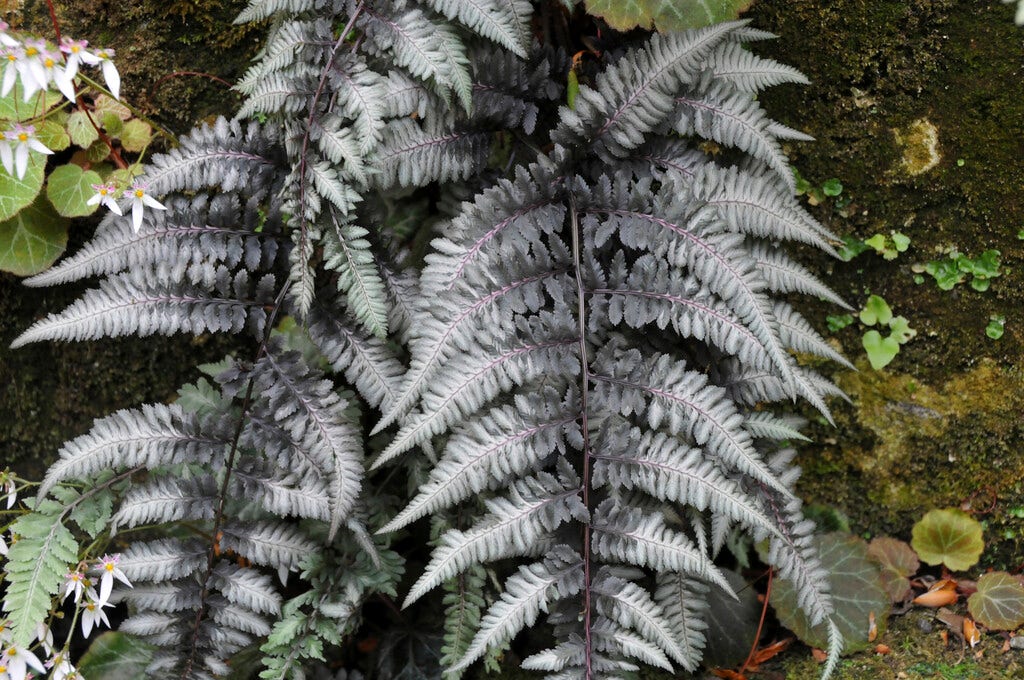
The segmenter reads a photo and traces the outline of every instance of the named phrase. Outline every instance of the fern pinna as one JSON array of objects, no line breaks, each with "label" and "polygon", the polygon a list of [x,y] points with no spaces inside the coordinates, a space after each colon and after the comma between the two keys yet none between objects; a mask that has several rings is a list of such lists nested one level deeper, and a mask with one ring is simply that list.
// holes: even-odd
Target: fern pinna
[{"label": "fern pinna", "polygon": [[[452,677],[482,658],[490,666],[516,635],[546,612],[552,643],[521,663],[554,678],[628,678],[641,664],[695,670],[701,662],[709,592],[735,593],[715,558],[736,530],[760,542],[780,577],[792,581],[808,618],[830,631],[829,674],[841,649],[826,581],[793,488],[797,473],[785,441],[800,437],[793,420],[766,407],[773,402],[804,399],[828,417],[826,398],[839,390],[795,359],[802,352],[844,362],[782,296],[800,292],[843,303],[779,245],[790,240],[830,252],[834,237],[798,206],[780,141],[807,137],[767,118],[755,96],[765,86],[805,80],[797,71],[747,52],[744,43],[771,37],[740,22],[651,38],[608,54],[564,106],[568,58],[531,37],[531,6],[523,1],[255,0],[240,19],[274,18],[266,48],[238,88],[247,96],[241,114],[266,119],[261,125],[222,121],[196,131],[145,171],[151,193],[162,194],[168,211],[147,216],[139,233],[111,215],[82,250],[28,283],[41,286],[101,275],[101,283],[66,310],[39,321],[14,343],[160,333],[249,332],[257,344],[254,356],[206,368],[211,378],[184,389],[178,402],[116,413],[65,446],[39,492],[40,533],[56,537],[46,570],[9,570],[6,606],[21,642],[49,612],[47,600],[78,547],[65,525],[78,487],[116,496],[96,533],[162,526],[167,533],[131,543],[120,563],[135,587],[124,595],[130,615],[121,627],[159,647],[151,666],[189,679],[225,675],[243,650],[260,646],[262,678],[300,678],[359,625],[361,605],[375,592],[395,596],[405,565],[390,537],[416,521],[431,518],[433,552],[405,595],[406,606],[444,585],[445,634],[437,652]],[[491,593],[486,573],[500,559],[511,569],[499,593]],[[394,497],[395,464],[417,490],[407,500]],[[297,319],[301,331],[270,334],[285,313]],[[421,263],[417,255],[430,228],[439,234]],[[364,425],[375,410],[383,416],[371,432]]]}]

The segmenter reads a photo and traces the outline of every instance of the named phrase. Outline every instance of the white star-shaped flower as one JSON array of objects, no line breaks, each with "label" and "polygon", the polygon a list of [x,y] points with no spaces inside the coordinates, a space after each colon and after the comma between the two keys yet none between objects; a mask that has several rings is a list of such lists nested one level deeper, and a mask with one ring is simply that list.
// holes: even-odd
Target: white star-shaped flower
[{"label": "white star-shaped flower", "polygon": [[86,201],[86,205],[94,205],[99,204],[106,207],[119,216],[124,214],[114,197],[117,188],[115,184],[108,183],[106,184],[95,184],[91,185],[96,193]]},{"label": "white star-shaped flower", "polygon": [[45,675],[45,668],[36,655],[29,650],[10,645],[5,648],[0,658],[0,678],[12,680],[25,680],[30,667]]},{"label": "white star-shaped flower", "polygon": [[134,183],[129,192],[125,192],[132,198],[132,221],[135,232],[138,232],[141,226],[144,209],[147,207],[158,210],[166,210],[166,207],[158,201],[147,194],[145,190],[145,185],[138,183]]},{"label": "white star-shaped flower", "polygon": [[35,137],[35,126],[14,123],[12,128],[4,133],[4,143],[0,143],[0,162],[8,173],[22,179],[25,175],[30,150],[47,155],[54,153]]},{"label": "white star-shaped flower", "polygon": [[115,578],[129,587],[133,587],[126,575],[116,566],[120,559],[120,555],[105,555],[99,562],[98,568],[101,572],[99,596],[99,603],[105,605],[108,601],[112,590],[113,582]]},{"label": "white star-shaped flower", "polygon": [[90,599],[83,605],[81,613],[81,628],[83,636],[88,638],[94,627],[99,628],[100,622],[109,627],[110,625],[109,621],[103,609],[109,604],[103,602],[97,602]]}]

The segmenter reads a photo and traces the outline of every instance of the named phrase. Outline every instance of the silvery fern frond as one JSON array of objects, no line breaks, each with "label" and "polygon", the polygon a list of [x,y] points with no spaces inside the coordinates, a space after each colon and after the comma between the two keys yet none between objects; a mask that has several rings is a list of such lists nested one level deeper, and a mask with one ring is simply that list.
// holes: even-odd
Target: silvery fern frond
[{"label": "silvery fern frond", "polygon": [[[828,385],[796,362],[793,352],[808,352],[843,361],[778,293],[803,292],[839,299],[776,244],[796,240],[833,254],[834,237],[796,203],[787,187],[793,181],[771,122],[748,93],[778,82],[802,82],[799,73],[738,49],[738,41],[765,36],[734,22],[680,35],[658,36],[620,56],[577,95],[575,109],[561,108],[552,147],[462,205],[425,260],[408,376],[375,431],[397,420],[401,426],[372,466],[379,467],[417,446],[440,442],[441,454],[411,503],[380,530],[386,533],[481,496],[492,511],[440,536],[429,564],[408,595],[407,604],[455,573],[510,555],[533,556],[536,549],[564,551],[576,570],[573,589],[556,587],[553,572],[536,562],[507,581],[505,594],[480,621],[480,631],[454,670],[460,671],[487,649],[499,647],[547,609],[558,645],[526,660],[523,667],[554,672],[556,677],[610,677],[640,663],[696,669],[704,643],[704,609],[681,598],[702,596],[710,586],[731,594],[733,588],[711,560],[733,525],[770,544],[770,561],[800,582],[807,612],[827,620],[831,610],[827,585],[807,541],[811,524],[802,519],[788,470],[765,458],[768,443],[802,437],[789,421],[751,408],[758,402],[804,398],[827,415]],[[664,134],[669,131],[716,141],[757,160],[744,168],[727,166],[683,140],[667,142]],[[522,490],[557,471],[573,484],[537,495]],[[461,122],[438,121],[434,139],[456,140]],[[681,343],[670,349],[644,339],[653,327]],[[680,503],[696,513],[693,523],[671,524]],[[429,178],[457,179],[437,161]],[[642,575],[654,574],[661,587],[651,593]],[[394,172],[395,181],[414,184],[415,174]],[[571,497],[576,508],[549,504]],[[561,508],[554,514],[536,515],[540,507]]]}]

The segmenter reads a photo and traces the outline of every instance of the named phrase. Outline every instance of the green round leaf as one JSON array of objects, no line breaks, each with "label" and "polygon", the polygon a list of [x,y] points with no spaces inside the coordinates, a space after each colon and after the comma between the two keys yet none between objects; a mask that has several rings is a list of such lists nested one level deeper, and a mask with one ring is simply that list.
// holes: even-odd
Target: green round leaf
[{"label": "green round leaf", "polygon": [[121,118],[115,113],[111,111],[104,111],[100,117],[101,125],[108,134],[116,136],[120,133],[124,126]]},{"label": "green round leaf", "polygon": [[67,124],[67,129],[72,142],[83,149],[88,147],[99,138],[98,133],[87,113],[81,110],[77,110],[70,114]]},{"label": "green round leaf", "polygon": [[24,177],[20,179],[10,174],[0,164],[0,221],[4,221],[9,219],[34,200],[42,188],[46,159],[44,155],[36,152],[30,152],[28,159],[27,169]]},{"label": "green round leaf", "polygon": [[89,146],[85,153],[86,160],[91,164],[101,163],[110,156],[110,148],[107,143],[102,140],[98,139]]},{"label": "green round leaf", "polygon": [[872,540],[868,548],[868,553],[870,557],[876,560],[881,567],[881,576],[883,584],[893,602],[903,601],[910,592],[910,582],[908,578],[917,572],[920,567],[920,562],[917,556],[908,544],[895,538],[885,537],[880,537]]},{"label": "green round leaf", "polygon": [[47,182],[47,196],[58,213],[65,217],[78,217],[91,214],[99,208],[98,204],[89,205],[85,203],[97,192],[92,188],[92,184],[100,184],[102,180],[99,174],[91,170],[85,171],[79,166],[72,164],[59,166],[52,171]]},{"label": "green round leaf", "polygon": [[15,81],[14,86],[7,96],[0,98],[0,119],[18,122],[36,117],[48,110],[63,99],[63,94],[49,90],[38,93],[28,102],[23,102],[23,90],[19,81]]},{"label": "green round leaf", "polygon": [[[867,542],[857,537],[840,531],[815,537],[823,569],[827,573],[835,609],[833,619],[842,635],[844,654],[867,648],[871,644],[868,639],[872,613],[879,634],[883,633],[891,607],[891,600],[882,583],[879,567],[869,558]],[[780,621],[808,645],[820,648],[828,647],[828,628],[824,622],[812,628],[806,615],[798,605],[797,590],[791,581],[778,578],[773,585],[770,601]]]},{"label": "green round leaf", "polygon": [[660,32],[680,31],[692,28],[698,28],[728,20],[737,18],[740,12],[748,8],[753,0],[716,0],[712,3],[705,0],[587,0],[586,5],[588,14],[600,17],[616,30],[625,31],[638,27],[649,30],[652,25]]},{"label": "green round leaf", "polygon": [[977,591],[968,598],[968,609],[975,620],[993,630],[1013,630],[1024,624],[1024,587],[1018,579],[1004,572],[996,572],[983,575],[977,582]]},{"label": "green round leaf", "polygon": [[0,269],[21,276],[34,275],[48,268],[63,252],[67,243],[67,228],[69,221],[59,216],[44,196],[40,196],[35,202],[21,210],[12,218],[0,223]]},{"label": "green round leaf", "polygon": [[70,138],[64,126],[53,120],[47,119],[36,124],[36,136],[43,145],[53,151],[60,151],[66,149],[70,144]]},{"label": "green round leaf", "polygon": [[981,524],[961,510],[955,509],[938,509],[928,512],[913,528],[912,546],[922,561],[932,565],[944,564],[953,571],[964,571],[977,563],[984,548]]},{"label": "green round leaf", "polygon": [[137,119],[132,119],[125,123],[119,135],[120,140],[124,149],[130,152],[140,152],[144,150],[151,140],[152,134],[152,129],[149,124]]},{"label": "green round leaf", "polygon": [[843,186],[840,180],[836,178],[826,180],[822,185],[822,190],[825,195],[831,197],[839,196],[843,190]]},{"label": "green round leaf", "polygon": [[866,302],[864,307],[860,313],[860,321],[866,325],[872,326],[876,323],[885,325],[889,323],[893,315],[891,309],[885,300],[881,297],[877,295],[871,295]]},{"label": "green round leaf", "polygon": [[877,330],[869,330],[862,338],[862,344],[867,353],[872,368],[876,370],[880,370],[889,364],[899,352],[899,343],[897,339],[891,336],[883,338]]}]

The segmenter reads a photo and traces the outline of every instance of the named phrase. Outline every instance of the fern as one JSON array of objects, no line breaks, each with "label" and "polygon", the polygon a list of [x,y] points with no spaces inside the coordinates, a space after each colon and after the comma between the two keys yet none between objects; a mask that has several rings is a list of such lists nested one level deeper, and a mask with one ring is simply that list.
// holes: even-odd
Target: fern
[{"label": "fern", "polygon": [[[570,60],[537,27],[524,0],[254,0],[238,20],[273,19],[266,47],[236,88],[245,96],[240,115],[263,118],[262,125],[223,121],[198,129],[146,169],[145,178],[168,207],[135,230],[110,215],[87,245],[29,285],[52,285],[98,276],[100,282],[65,309],[38,321],[13,343],[186,332],[245,334],[251,344],[182,391],[178,403],[121,410],[66,444],[45,478],[11,559],[6,607],[21,642],[46,615],[63,572],[80,557],[68,517],[93,537],[160,525],[147,540],[130,542],[119,564],[136,587],[122,595],[130,615],[120,628],[158,647],[148,672],[172,672],[183,680],[223,676],[260,649],[259,678],[303,679],[359,628],[368,598],[398,598],[407,545],[421,568],[403,595],[410,613],[440,585],[445,635],[419,641],[455,678],[483,658],[486,665],[545,614],[553,636],[522,665],[560,677],[617,678],[643,664],[694,671],[704,648],[709,593],[735,594],[715,558],[735,530],[767,543],[769,562],[798,588],[800,605],[814,623],[830,621],[833,603],[793,486],[797,472],[779,443],[801,438],[798,421],[774,410],[773,403],[803,399],[828,418],[827,398],[842,393],[796,359],[804,353],[847,364],[793,307],[790,293],[846,304],[783,247],[790,241],[833,254],[836,237],[797,204],[781,141],[808,137],[768,119],[755,94],[776,84],[806,82],[798,71],[748,52],[742,43],[769,37],[739,21],[622,44],[574,73],[582,81],[572,106],[561,105]],[[89,520],[74,518],[93,488],[106,499]],[[406,528],[428,517],[436,531],[428,542]],[[842,645],[834,628],[827,675]],[[728,150],[711,156],[706,141]]]}]

